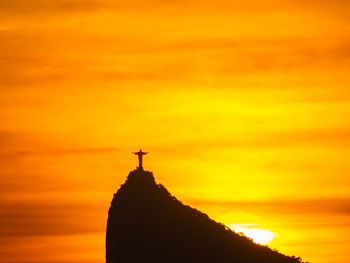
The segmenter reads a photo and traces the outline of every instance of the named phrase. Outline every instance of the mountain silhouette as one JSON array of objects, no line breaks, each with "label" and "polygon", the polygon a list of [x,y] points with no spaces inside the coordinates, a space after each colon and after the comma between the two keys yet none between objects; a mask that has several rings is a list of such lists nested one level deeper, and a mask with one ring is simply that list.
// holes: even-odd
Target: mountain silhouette
[{"label": "mountain silhouette", "polygon": [[131,172],[126,181],[114,195],[108,214],[106,241],[106,263],[138,262],[161,263],[183,262],[194,263],[200,262],[223,263],[302,263],[300,258],[286,256],[265,246],[256,244],[246,237],[238,234],[221,224],[216,222],[200,211],[183,204],[168,192],[164,186],[156,183],[152,173],[139,168]]}]

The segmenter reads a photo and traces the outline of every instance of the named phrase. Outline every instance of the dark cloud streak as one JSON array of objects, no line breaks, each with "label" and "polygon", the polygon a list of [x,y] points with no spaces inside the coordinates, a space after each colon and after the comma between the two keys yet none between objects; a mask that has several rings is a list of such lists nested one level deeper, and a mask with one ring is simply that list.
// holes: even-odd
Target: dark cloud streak
[{"label": "dark cloud streak", "polygon": [[0,204],[0,236],[14,236],[37,235],[57,235],[100,232],[103,229],[103,225],[99,225],[104,221],[105,213],[102,212],[107,208],[94,204],[86,203],[66,204],[62,203],[58,204],[41,202],[40,204],[27,202],[10,202],[4,203],[3,200]]},{"label": "dark cloud streak", "polygon": [[307,214],[316,215],[339,215],[350,216],[350,199],[346,198],[321,198],[319,199],[293,200],[275,201],[245,201],[241,202],[229,201],[196,200],[191,201],[192,204],[196,204],[210,206],[225,207],[233,210],[234,211],[253,211],[265,214],[294,215],[300,214],[303,215]]}]

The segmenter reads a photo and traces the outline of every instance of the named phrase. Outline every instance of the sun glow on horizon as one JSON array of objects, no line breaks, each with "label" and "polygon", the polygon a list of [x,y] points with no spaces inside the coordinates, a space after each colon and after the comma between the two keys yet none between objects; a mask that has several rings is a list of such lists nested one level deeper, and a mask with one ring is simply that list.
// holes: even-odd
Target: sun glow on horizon
[{"label": "sun glow on horizon", "polygon": [[255,225],[253,224],[228,224],[227,226],[234,231],[240,234],[243,234],[248,237],[252,239],[255,243],[263,245],[266,245],[272,242],[272,241],[276,235],[276,234],[271,231],[267,229],[258,228],[254,227],[249,227]]}]

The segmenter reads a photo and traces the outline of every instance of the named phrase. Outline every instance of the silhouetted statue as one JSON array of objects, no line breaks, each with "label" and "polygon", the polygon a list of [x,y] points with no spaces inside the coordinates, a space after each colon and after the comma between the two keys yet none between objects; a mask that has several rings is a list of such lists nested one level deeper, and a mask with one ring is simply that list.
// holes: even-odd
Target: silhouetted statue
[{"label": "silhouetted statue", "polygon": [[[256,244],[250,239],[234,232],[225,226],[210,219],[207,215],[180,202],[165,189],[162,185],[156,184],[152,172],[136,169],[130,173],[126,181],[114,195],[108,214],[106,241],[106,263],[137,263],[141,262],[150,263],[237,263],[302,263],[300,258],[286,256],[265,246]],[[142,161],[142,151],[140,150],[139,157]],[[141,160],[138,168],[143,168]]]},{"label": "silhouetted statue", "polygon": [[138,155],[139,164],[138,169],[139,169],[143,170],[142,161],[143,155],[149,154],[147,153],[149,152],[142,152],[142,151],[140,148],[139,152],[135,152],[132,154]]}]

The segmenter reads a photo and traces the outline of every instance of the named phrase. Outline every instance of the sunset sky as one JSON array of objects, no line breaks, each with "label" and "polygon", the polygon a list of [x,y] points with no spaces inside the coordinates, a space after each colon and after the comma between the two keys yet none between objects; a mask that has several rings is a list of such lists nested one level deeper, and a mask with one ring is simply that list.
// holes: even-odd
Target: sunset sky
[{"label": "sunset sky", "polygon": [[107,213],[111,199],[130,171],[137,167],[137,158],[130,153],[140,148],[151,153],[144,160],[144,168],[153,172],[157,182],[161,183],[180,200],[208,214],[211,218],[226,224],[267,230],[275,234],[270,246],[288,255],[299,256],[312,263],[349,263],[350,231],[350,16],[350,2],[339,0],[269,0],[241,1],[231,0],[199,1],[173,0],[0,0],[0,262],[8,263],[104,263]]}]

